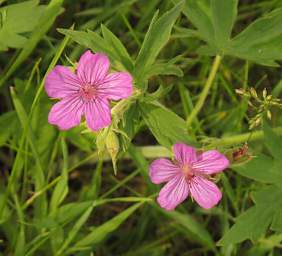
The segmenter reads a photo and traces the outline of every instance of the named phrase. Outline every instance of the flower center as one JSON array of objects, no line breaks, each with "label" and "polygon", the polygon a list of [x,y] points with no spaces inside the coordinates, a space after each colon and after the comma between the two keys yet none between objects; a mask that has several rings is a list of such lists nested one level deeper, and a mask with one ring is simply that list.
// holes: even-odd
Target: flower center
[{"label": "flower center", "polygon": [[85,101],[89,101],[93,99],[97,95],[97,91],[95,87],[96,86],[94,86],[90,84],[87,84],[83,85],[80,89],[80,94]]},{"label": "flower center", "polygon": [[189,180],[194,177],[194,174],[192,169],[190,165],[188,164],[184,164],[181,169],[182,169],[182,171],[183,173],[186,178],[187,179]]}]

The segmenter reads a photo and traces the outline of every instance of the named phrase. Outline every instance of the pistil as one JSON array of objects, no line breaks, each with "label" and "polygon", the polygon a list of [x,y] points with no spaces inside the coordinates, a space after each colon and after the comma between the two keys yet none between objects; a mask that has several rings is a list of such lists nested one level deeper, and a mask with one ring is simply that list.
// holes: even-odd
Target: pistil
[{"label": "pistil", "polygon": [[182,170],[185,177],[189,180],[194,177],[193,171],[190,165],[186,164],[185,164],[182,166]]},{"label": "pistil", "polygon": [[86,84],[87,85],[83,85],[80,90],[80,93],[82,97],[85,101],[89,101],[95,98],[95,97],[97,93],[97,91],[94,85]]}]

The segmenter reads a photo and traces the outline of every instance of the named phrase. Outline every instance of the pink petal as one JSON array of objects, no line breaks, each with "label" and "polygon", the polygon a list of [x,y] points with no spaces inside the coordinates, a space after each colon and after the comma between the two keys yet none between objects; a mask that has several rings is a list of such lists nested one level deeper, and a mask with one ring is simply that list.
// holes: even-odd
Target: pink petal
[{"label": "pink petal", "polygon": [[94,131],[97,131],[111,124],[111,116],[109,104],[107,99],[96,99],[86,103],[85,108],[85,116],[88,127]]},{"label": "pink petal", "polygon": [[155,160],[151,163],[151,164],[149,168],[149,174],[150,178],[153,183],[158,184],[169,181],[177,175],[181,173],[181,170],[169,160],[164,158],[159,159]]},{"label": "pink petal", "polygon": [[110,66],[110,64],[109,60],[107,56],[101,53],[92,54],[90,50],[88,50],[81,56],[78,64],[77,73],[79,78],[86,84],[90,84],[92,85],[101,83],[105,78]]},{"label": "pink petal", "polygon": [[176,206],[183,202],[188,196],[189,192],[189,187],[187,182],[184,176],[180,175],[177,175],[164,186],[161,190],[157,199],[158,202],[161,207],[169,211],[174,210]]},{"label": "pink petal", "polygon": [[71,95],[79,91],[80,87],[80,82],[77,76],[67,67],[62,66],[58,64],[55,68],[50,71],[46,78],[45,85],[45,89],[49,97],[56,98],[63,98],[67,96]]},{"label": "pink petal", "polygon": [[117,72],[115,73],[108,74],[102,84],[99,85],[98,89],[99,95],[114,100],[118,100],[129,97],[133,93],[132,77],[129,73],[125,72]]},{"label": "pink petal", "polygon": [[220,172],[227,168],[229,165],[229,160],[222,154],[216,150],[212,150],[201,153],[198,157],[198,161],[193,164],[192,167],[194,171],[203,173],[208,175]]},{"label": "pink petal", "polygon": [[190,190],[192,196],[195,200],[202,208],[209,209],[213,207],[220,201],[222,196],[221,192],[217,186],[212,182],[206,179],[199,176],[195,176],[194,178],[190,180],[189,186]]},{"label": "pink petal", "polygon": [[197,160],[196,152],[195,148],[194,148],[183,143],[177,143],[173,145],[173,150],[175,158],[180,164],[188,164],[192,163]]},{"label": "pink petal", "polygon": [[68,96],[57,103],[52,107],[49,113],[48,120],[50,124],[56,125],[62,130],[66,130],[78,125],[79,124],[81,120],[81,116],[83,115],[84,105],[83,101],[77,96]]}]

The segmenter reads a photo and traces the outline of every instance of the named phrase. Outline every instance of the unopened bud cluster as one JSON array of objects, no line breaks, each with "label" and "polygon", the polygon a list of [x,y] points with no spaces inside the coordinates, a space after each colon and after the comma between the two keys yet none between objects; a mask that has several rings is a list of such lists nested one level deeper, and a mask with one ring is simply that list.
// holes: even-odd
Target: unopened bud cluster
[{"label": "unopened bud cluster", "polygon": [[282,108],[282,102],[281,100],[274,97],[270,94],[268,94],[267,90],[265,87],[261,95],[259,95],[255,89],[255,88],[252,87],[248,89],[236,89],[236,93],[245,98],[248,100],[248,104],[253,111],[254,111],[255,115],[249,119],[249,128],[252,129],[258,126],[262,123],[263,117],[266,115],[267,118],[270,119],[272,118],[271,108],[273,107],[277,107]]}]

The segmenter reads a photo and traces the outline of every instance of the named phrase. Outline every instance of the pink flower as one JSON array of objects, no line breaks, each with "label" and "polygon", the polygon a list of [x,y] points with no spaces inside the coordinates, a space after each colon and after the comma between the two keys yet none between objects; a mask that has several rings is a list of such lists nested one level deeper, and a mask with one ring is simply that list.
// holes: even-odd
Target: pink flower
[{"label": "pink flower", "polygon": [[62,99],[52,107],[48,117],[49,124],[57,125],[62,130],[66,130],[78,125],[81,121],[81,117],[85,116],[86,122],[89,128],[95,131],[108,126],[111,122],[111,116],[109,100],[118,100],[129,97],[133,92],[132,78],[130,74],[126,72],[122,72],[108,73],[110,65],[108,57],[101,53],[92,54],[88,49],[80,58],[76,73],[73,73],[68,67],[57,65],[47,76],[45,84],[45,89],[49,97]]},{"label": "pink flower", "polygon": [[167,210],[174,210],[176,206],[184,201],[188,196],[190,192],[192,197],[201,207],[207,209],[214,207],[221,199],[222,195],[218,187],[208,179],[208,175],[209,175],[221,172],[229,166],[229,162],[227,158],[216,150],[210,150],[202,153],[198,153],[195,148],[186,145],[182,143],[176,143],[173,147],[175,161],[171,162],[170,160],[163,158],[158,159],[152,162],[149,169],[149,174],[152,182],[156,184],[167,182],[167,183],[161,190],[157,199],[157,200],[161,207]]}]

